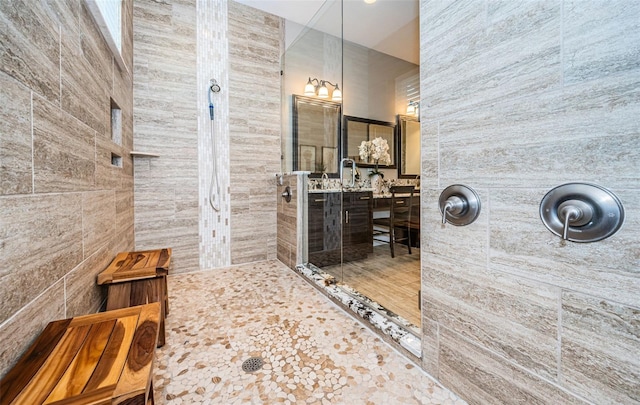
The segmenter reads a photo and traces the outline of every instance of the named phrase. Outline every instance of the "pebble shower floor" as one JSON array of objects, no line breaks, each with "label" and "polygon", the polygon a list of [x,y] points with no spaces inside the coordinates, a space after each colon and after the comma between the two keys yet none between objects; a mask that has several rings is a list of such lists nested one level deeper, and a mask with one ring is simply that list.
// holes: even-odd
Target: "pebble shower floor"
[{"label": "pebble shower floor", "polygon": [[[167,319],[167,343],[156,352],[154,387],[156,404],[417,404],[445,404],[458,405],[466,403],[437,384],[419,368],[392,348],[278,261],[267,261],[202,272],[169,276],[170,313]],[[248,372],[243,369],[243,363],[252,358],[260,358],[263,364]]]}]

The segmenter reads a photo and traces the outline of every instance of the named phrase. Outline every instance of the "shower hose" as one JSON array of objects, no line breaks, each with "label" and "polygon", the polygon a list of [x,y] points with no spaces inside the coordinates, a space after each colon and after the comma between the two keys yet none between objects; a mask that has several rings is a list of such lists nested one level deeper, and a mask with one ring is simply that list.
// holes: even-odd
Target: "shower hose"
[{"label": "shower hose", "polygon": [[220,86],[212,79],[208,91],[209,110],[210,120],[210,134],[212,158],[212,165],[211,180],[209,190],[209,202],[211,206],[216,212],[220,212],[220,190],[217,166],[217,155],[215,135],[214,108],[212,100],[212,93],[216,93],[220,92]]}]

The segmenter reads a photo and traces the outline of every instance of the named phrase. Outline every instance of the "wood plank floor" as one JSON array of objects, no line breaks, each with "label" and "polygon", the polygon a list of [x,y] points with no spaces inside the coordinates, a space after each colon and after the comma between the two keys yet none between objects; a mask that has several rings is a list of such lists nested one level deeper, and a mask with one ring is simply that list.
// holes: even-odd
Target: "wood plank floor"
[{"label": "wood plank floor", "polygon": [[367,259],[344,263],[343,268],[339,265],[325,267],[322,269],[335,277],[338,281],[348,285],[395,313],[406,319],[415,325],[420,326],[420,312],[418,306],[418,292],[420,288],[420,248],[412,248],[412,255],[408,254],[406,247],[397,245],[395,258],[391,258],[389,246],[385,245],[375,246],[373,254],[369,255]]}]

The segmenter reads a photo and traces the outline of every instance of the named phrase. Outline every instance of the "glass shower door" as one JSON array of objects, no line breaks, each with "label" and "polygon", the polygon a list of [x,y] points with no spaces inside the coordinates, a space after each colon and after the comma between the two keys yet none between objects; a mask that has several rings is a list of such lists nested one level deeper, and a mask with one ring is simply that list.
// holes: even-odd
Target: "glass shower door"
[{"label": "glass shower door", "polygon": [[[373,241],[374,232],[390,229],[374,228],[374,216],[389,216],[391,207],[390,186],[419,186],[420,163],[407,169],[407,158],[420,153],[419,141],[401,154],[400,149],[401,134],[397,123],[410,112],[417,121],[416,111],[420,101],[418,59],[407,54],[399,55],[397,47],[384,47],[385,43],[397,43],[397,35],[407,32],[387,20],[388,24],[375,31],[376,40],[361,37],[362,27],[367,18],[377,13],[389,14],[403,12],[406,18],[405,24],[414,21],[417,34],[418,2],[377,2],[368,8],[363,2],[345,2],[343,9],[344,33],[342,55],[344,90],[343,110],[344,156],[356,161],[358,177],[356,187],[344,193],[343,257],[341,271],[342,281],[350,287],[415,325],[420,325],[419,293],[420,287],[420,263],[419,232],[400,227],[395,228],[399,243],[394,244],[394,255],[386,232],[386,241]],[[371,181],[379,171],[383,177],[381,187]],[[384,145],[388,147],[389,159],[382,159],[378,151],[384,149]],[[416,42],[413,38],[404,38],[401,42],[403,46]],[[369,143],[376,148],[368,154],[362,149]],[[420,202],[417,196],[416,201],[418,218]],[[413,239],[409,243],[406,233]],[[351,182],[345,175],[345,183]],[[420,196],[419,189],[413,195]],[[381,228],[384,221],[378,221]],[[420,53],[415,49],[414,56]]]},{"label": "glass shower door", "polygon": [[342,22],[342,2],[338,0],[327,0],[305,27],[287,20],[285,27],[285,52],[282,57],[283,73],[282,116],[289,119],[283,119],[282,142],[283,172],[301,171],[308,172],[307,216],[304,220],[307,228],[307,260],[310,265],[328,272],[338,283],[342,281],[341,265],[342,259],[343,210],[342,189],[339,173],[340,160],[342,156]]}]

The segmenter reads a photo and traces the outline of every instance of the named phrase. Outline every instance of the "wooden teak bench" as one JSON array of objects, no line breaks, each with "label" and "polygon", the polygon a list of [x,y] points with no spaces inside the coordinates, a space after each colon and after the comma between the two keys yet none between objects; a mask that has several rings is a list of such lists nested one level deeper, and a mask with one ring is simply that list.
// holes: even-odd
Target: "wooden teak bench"
[{"label": "wooden teak bench", "polygon": [[163,346],[165,342],[165,318],[169,311],[167,281],[172,251],[170,247],[163,249],[118,253],[109,266],[97,276],[98,285],[108,285],[107,310],[117,309],[154,302],[162,302],[162,315],[160,319],[160,329],[158,341],[158,347]]},{"label": "wooden teak bench", "polygon": [[0,382],[0,405],[26,404],[30,405],[45,404],[138,404],[145,405],[154,404],[152,384],[152,373],[154,353],[157,343],[160,314],[160,302],[144,305],[51,322],[15,365]]}]

